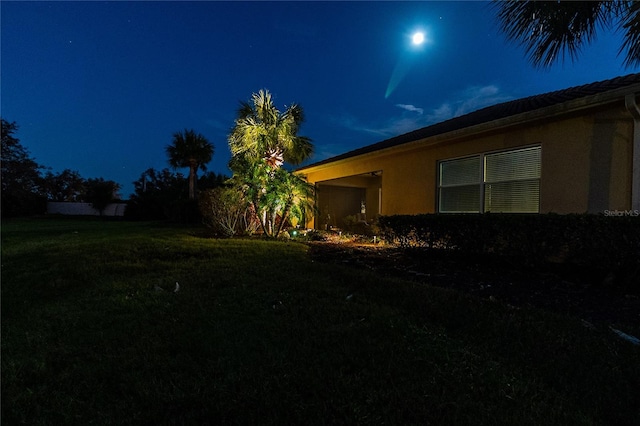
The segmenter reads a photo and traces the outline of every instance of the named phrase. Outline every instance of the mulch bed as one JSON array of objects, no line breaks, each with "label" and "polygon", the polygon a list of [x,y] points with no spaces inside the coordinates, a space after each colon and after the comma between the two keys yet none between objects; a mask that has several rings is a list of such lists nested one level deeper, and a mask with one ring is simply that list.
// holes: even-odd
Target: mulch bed
[{"label": "mulch bed", "polygon": [[419,250],[404,250],[399,248],[379,245],[322,241],[309,243],[311,258],[316,261],[340,264],[373,271],[384,276],[401,278],[440,287],[450,288],[487,299],[501,301],[516,307],[533,307],[577,317],[591,324],[622,327],[629,332],[640,332],[640,296],[601,282],[589,282],[589,276],[581,276],[575,271],[537,271],[493,259],[477,259],[463,258],[450,253]]}]

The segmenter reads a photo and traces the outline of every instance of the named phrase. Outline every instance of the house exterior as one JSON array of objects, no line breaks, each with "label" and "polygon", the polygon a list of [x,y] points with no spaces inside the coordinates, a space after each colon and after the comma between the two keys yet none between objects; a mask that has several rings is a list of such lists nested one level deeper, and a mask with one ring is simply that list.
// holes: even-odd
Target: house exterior
[{"label": "house exterior", "polygon": [[640,214],[640,73],[638,73],[498,104],[367,146],[300,168],[296,171],[316,186],[318,214],[307,225],[321,230],[329,226],[340,227],[344,217],[353,215],[369,223],[379,215],[435,213],[480,213],[487,212]]}]

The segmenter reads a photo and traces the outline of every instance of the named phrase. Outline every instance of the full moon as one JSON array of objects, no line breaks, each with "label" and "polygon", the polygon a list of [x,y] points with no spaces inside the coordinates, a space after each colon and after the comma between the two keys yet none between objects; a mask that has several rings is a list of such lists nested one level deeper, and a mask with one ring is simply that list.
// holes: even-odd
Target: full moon
[{"label": "full moon", "polygon": [[415,32],[412,37],[412,41],[414,45],[419,45],[423,43],[424,41],[424,33],[420,32]]}]

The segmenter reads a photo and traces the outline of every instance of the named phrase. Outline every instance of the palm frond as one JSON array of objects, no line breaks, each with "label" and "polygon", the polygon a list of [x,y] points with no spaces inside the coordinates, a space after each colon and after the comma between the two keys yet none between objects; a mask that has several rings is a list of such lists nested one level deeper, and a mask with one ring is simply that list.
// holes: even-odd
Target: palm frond
[{"label": "palm frond", "polygon": [[293,139],[291,145],[291,149],[285,151],[285,160],[293,165],[297,165],[310,158],[314,151],[313,145],[311,141],[308,137],[300,136]]},{"label": "palm frond", "polygon": [[300,125],[304,119],[303,109],[298,104],[293,104],[282,113],[274,106],[272,95],[266,89],[252,94],[251,103],[242,103],[235,124],[228,137],[230,149],[234,156],[242,156],[247,159],[270,161],[273,165],[278,165],[280,161],[272,161],[274,157],[282,156],[284,160],[293,164],[299,164],[310,156],[313,150],[311,139],[297,135]]},{"label": "palm frond", "polygon": [[612,11],[619,6],[616,2],[596,1],[578,2],[562,1],[552,2],[528,0],[522,1],[509,0],[495,3],[498,9],[498,18],[501,29],[510,40],[517,42],[525,47],[526,53],[535,67],[548,67],[559,59],[564,60],[567,53],[573,61],[585,44],[593,42],[598,26],[605,27],[610,24]]},{"label": "palm frond", "polygon": [[619,52],[627,51],[624,63],[626,67],[640,66],[640,2],[636,1],[626,2],[624,3],[630,3],[626,12],[622,20],[622,28],[624,32],[623,39],[623,43]]},{"label": "palm frond", "polygon": [[242,119],[250,116],[253,115],[254,111],[251,105],[247,102],[240,102],[240,106],[238,109],[237,113],[238,119]]},{"label": "palm frond", "polygon": [[202,135],[192,130],[185,129],[183,132],[178,132],[174,133],[172,143],[165,148],[168,158],[168,162],[173,168],[184,167],[189,167],[194,160],[201,170],[206,170],[206,163],[210,162],[214,152],[214,146]]}]

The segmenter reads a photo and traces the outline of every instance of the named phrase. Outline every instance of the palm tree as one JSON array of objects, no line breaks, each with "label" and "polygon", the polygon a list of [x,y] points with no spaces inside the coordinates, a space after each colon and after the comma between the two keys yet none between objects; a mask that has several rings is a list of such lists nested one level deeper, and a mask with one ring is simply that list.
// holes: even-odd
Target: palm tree
[{"label": "palm tree", "polygon": [[[278,227],[275,231],[276,236],[280,233],[290,216],[294,216],[296,222],[303,221],[314,209],[314,203],[315,187],[307,182],[305,179],[292,173],[282,173],[281,178],[276,180],[278,187],[279,200],[278,201],[280,208],[280,219]],[[272,223],[276,223],[275,216]]]},{"label": "palm tree", "polygon": [[237,172],[231,180],[247,204],[251,205],[258,218],[263,234],[268,237],[277,238],[292,215],[299,221],[307,217],[314,209],[314,201],[315,187],[307,182],[304,178],[288,171],[283,168],[273,168],[264,161],[258,161],[249,165],[241,172]]},{"label": "palm tree", "polygon": [[[241,158],[252,162],[262,159],[275,168],[280,167],[285,162],[297,165],[310,157],[313,151],[313,147],[309,138],[297,135],[300,126],[304,119],[303,108],[296,104],[291,105],[282,113],[274,106],[271,94],[266,89],[252,95],[252,104],[243,101],[238,111],[238,117],[229,137],[229,144],[232,154],[236,161]],[[234,166],[234,161],[230,166]]]},{"label": "palm tree", "polygon": [[173,140],[172,144],[166,147],[166,152],[169,158],[169,164],[175,169],[181,167],[189,167],[189,199],[195,199],[195,193],[198,169],[206,171],[206,163],[210,162],[214,153],[214,147],[205,137],[200,134],[196,134],[194,130],[186,130],[185,128],[184,132],[178,132],[173,135]]},{"label": "palm tree", "polygon": [[233,181],[246,197],[247,202],[251,203],[260,220],[262,231],[267,237],[278,237],[292,209],[296,212],[307,209],[312,204],[313,194],[313,186],[308,185],[305,180],[282,168],[284,163],[299,164],[310,157],[314,148],[309,138],[297,135],[304,118],[303,109],[295,103],[281,113],[274,105],[271,94],[264,89],[252,95],[252,103],[242,102],[234,126],[228,138],[232,156],[229,166],[234,172]]},{"label": "palm tree", "polygon": [[623,0],[605,1],[554,1],[512,0],[500,1],[494,0],[500,27],[509,39],[523,45],[533,65],[541,68],[548,67],[568,53],[572,60],[576,59],[581,48],[595,39],[597,29],[614,29],[623,33],[623,43],[619,50],[619,55],[626,51],[624,63],[627,67],[640,65],[640,2]]}]

